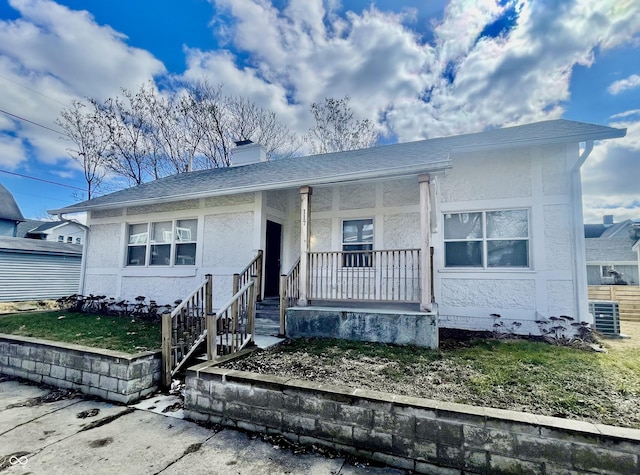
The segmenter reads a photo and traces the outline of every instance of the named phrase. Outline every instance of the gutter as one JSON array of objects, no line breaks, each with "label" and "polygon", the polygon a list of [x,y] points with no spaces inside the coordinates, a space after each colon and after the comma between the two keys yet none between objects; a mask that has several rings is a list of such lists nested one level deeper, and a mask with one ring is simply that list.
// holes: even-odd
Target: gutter
[{"label": "gutter", "polygon": [[593,150],[594,146],[594,141],[590,140],[585,143],[585,148],[572,168],[570,174],[571,187],[572,215],[572,220],[574,237],[573,241],[574,271],[575,307],[578,313],[577,318],[577,322],[586,321],[593,325],[593,316],[589,313],[588,306],[588,293],[586,265],[586,256],[584,232],[582,198],[582,190],[580,170],[582,166]]}]

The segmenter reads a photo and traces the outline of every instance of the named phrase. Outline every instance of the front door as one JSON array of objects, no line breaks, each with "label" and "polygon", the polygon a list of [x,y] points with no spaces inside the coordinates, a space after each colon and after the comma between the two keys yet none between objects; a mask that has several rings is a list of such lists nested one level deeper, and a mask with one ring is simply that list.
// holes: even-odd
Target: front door
[{"label": "front door", "polygon": [[279,224],[271,221],[267,221],[266,234],[265,257],[265,278],[264,297],[271,297],[279,295],[279,279],[281,272],[280,266],[281,254],[281,248],[282,226]]}]

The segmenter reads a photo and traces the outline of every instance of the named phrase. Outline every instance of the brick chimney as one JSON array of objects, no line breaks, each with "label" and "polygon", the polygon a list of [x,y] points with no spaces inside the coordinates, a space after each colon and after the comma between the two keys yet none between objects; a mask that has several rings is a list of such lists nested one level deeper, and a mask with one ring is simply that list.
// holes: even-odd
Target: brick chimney
[{"label": "brick chimney", "polygon": [[254,143],[250,140],[244,140],[235,142],[236,146],[232,152],[231,166],[238,166],[267,161],[266,150],[260,143]]}]

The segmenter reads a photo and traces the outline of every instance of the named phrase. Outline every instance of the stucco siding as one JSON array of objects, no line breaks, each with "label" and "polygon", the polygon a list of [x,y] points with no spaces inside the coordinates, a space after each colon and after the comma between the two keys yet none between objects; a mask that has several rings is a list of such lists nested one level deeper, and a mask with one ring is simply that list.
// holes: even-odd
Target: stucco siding
[{"label": "stucco siding", "polygon": [[404,179],[400,180],[390,180],[383,183],[383,206],[387,207],[409,205],[415,205],[419,204],[419,184],[417,179]]},{"label": "stucco siding", "polygon": [[253,203],[255,200],[255,193],[242,193],[238,194],[223,196],[218,196],[205,198],[205,203],[204,204],[206,208],[213,207],[219,207]]},{"label": "stucco siding", "polygon": [[[333,188],[314,188],[312,192],[311,201],[311,212],[328,211],[332,209],[333,203]],[[296,208],[299,212],[299,198],[298,201],[298,205]]]},{"label": "stucco siding", "polygon": [[567,194],[569,190],[569,173],[567,165],[566,148],[557,144],[556,146],[547,146],[541,148],[541,163],[543,183],[543,195]]},{"label": "stucco siding", "polygon": [[275,209],[279,211],[285,212],[287,207],[287,192],[283,190],[272,191],[266,192],[267,202],[267,206],[271,208]]},{"label": "stucco siding", "polygon": [[557,281],[549,280],[546,284],[547,298],[548,302],[547,315],[544,317],[566,315],[575,318],[575,308],[574,303],[575,299],[573,285],[572,281]]},{"label": "stucco siding", "polygon": [[535,310],[535,281],[531,279],[479,279],[457,278],[444,278],[442,282],[442,301],[447,307],[468,308],[480,307],[488,309],[487,314],[492,313],[489,309]]},{"label": "stucco siding", "polygon": [[199,208],[200,201],[196,199],[192,200],[186,200],[173,202],[161,203],[128,207],[126,210],[126,216],[132,216],[144,215],[152,213],[168,212]]},{"label": "stucco siding", "polygon": [[[119,276],[116,274],[93,274],[87,273],[85,276],[84,288],[85,286],[84,294],[104,295],[109,298],[121,297],[118,287]],[[166,304],[170,302],[162,302]]]},{"label": "stucco siding", "polygon": [[441,197],[442,202],[455,202],[524,197],[529,197],[532,193],[531,164],[529,149],[517,149],[489,153],[477,153],[467,154],[453,158],[454,164],[450,172],[443,177],[440,183]]},{"label": "stucco siding", "polygon": [[124,276],[122,279],[121,297],[133,301],[136,297],[141,295],[157,301],[160,305],[173,303],[177,299],[181,299],[190,294],[201,281],[197,281],[192,277],[146,277],[142,278],[135,276]]},{"label": "stucco siding", "polygon": [[332,249],[332,219],[311,219],[311,226],[312,231],[311,235],[310,246],[312,252],[331,251]]},{"label": "stucco siding", "polygon": [[111,224],[95,224],[90,226],[90,237],[87,250],[86,265],[88,269],[99,268],[114,268],[119,267],[123,264],[120,260],[123,253],[123,244],[121,234],[121,224],[117,223]]},{"label": "stucco siding", "polygon": [[205,242],[203,242],[203,263],[204,267],[237,266],[242,267],[253,257],[254,239],[254,212],[238,212],[204,216],[204,230]]},{"label": "stucco siding", "polygon": [[[571,269],[572,263],[572,257],[570,243],[572,238],[571,229],[570,209],[568,205],[548,205],[543,207],[544,217],[545,263],[549,269],[560,270],[567,270]],[[534,240],[538,237],[534,235]]]},{"label": "stucco siding", "polygon": [[406,213],[404,214],[385,215],[383,221],[383,233],[384,249],[407,249],[420,247],[420,213]]},{"label": "stucco siding", "polygon": [[376,201],[376,189],[374,184],[370,183],[364,184],[356,184],[341,186],[339,188],[340,209],[342,210],[363,209],[375,207]]}]

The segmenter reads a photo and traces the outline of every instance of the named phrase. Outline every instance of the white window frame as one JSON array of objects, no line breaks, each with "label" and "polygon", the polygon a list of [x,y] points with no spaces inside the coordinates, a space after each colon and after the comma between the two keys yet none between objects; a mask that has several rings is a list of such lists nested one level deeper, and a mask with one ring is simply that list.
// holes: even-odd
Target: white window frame
[{"label": "white window frame", "polygon": [[[532,257],[531,209],[526,207],[516,207],[512,208],[489,209],[466,211],[453,211],[443,213],[444,268],[450,270],[462,269],[467,270],[499,270],[503,271],[522,270],[530,270],[533,268]],[[527,211],[527,237],[507,237],[491,238],[487,237],[487,214],[495,212],[507,212],[510,211]],[[525,241],[527,244],[527,266],[488,266],[488,243],[493,241]],[[481,237],[463,239],[453,238],[446,238],[445,229],[445,215],[473,214],[477,214],[481,214]],[[481,242],[481,263],[477,266],[447,265],[446,246],[452,242]]]},{"label": "white window frame", "polygon": [[[366,246],[370,245],[372,249],[363,249],[362,252],[371,252],[370,256],[361,256],[358,258],[357,254],[349,254],[355,258],[351,261],[347,259],[347,254],[344,254],[340,262],[340,267],[349,268],[360,268],[367,269],[373,267],[373,254],[375,238],[375,219],[371,217],[365,217],[363,218],[345,218],[341,220],[341,227],[340,231],[341,235],[341,251],[346,253],[345,248],[347,246]],[[361,241],[355,242],[345,242],[344,227],[345,223],[352,221],[370,221],[373,229],[372,232],[372,238],[370,242]],[[359,260],[356,264],[355,260]]]},{"label": "white window frame", "polygon": [[[137,222],[126,223],[125,232],[125,238],[126,246],[124,258],[124,266],[128,268],[151,268],[188,267],[196,265],[198,249],[197,234],[197,229],[201,224],[198,218],[194,217],[189,218],[161,219],[145,222]],[[170,245],[169,264],[151,264],[151,251],[153,245]],[[195,254],[193,259],[193,263],[185,264],[180,264],[176,263],[177,255],[176,257],[177,247],[179,244],[195,244]],[[163,231],[164,235],[165,241],[160,243],[153,242],[150,238],[153,224],[171,222],[171,231]],[[129,264],[129,249],[132,247],[140,247],[145,245],[144,265]],[[196,220],[196,233],[187,233],[183,230],[189,230],[189,228],[179,227],[177,222]],[[134,235],[135,239],[131,243],[130,227],[136,225],[146,225],[146,231]],[[169,242],[166,242],[166,237],[170,238]],[[189,240],[184,238],[188,236]]]}]

